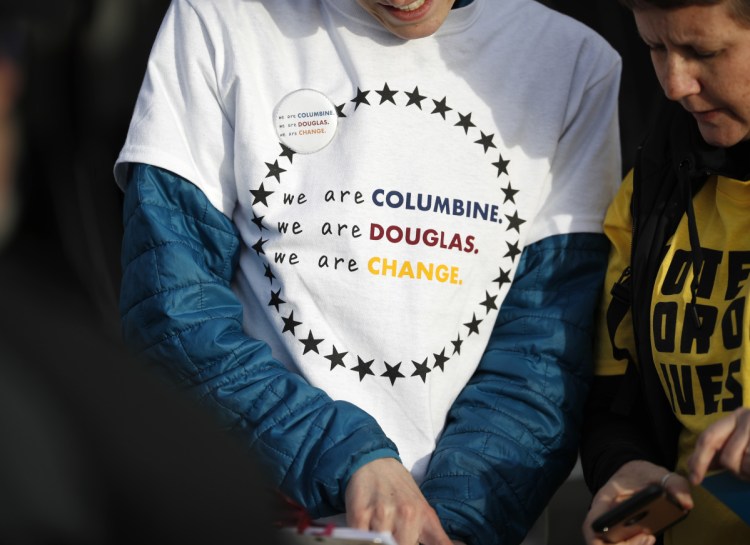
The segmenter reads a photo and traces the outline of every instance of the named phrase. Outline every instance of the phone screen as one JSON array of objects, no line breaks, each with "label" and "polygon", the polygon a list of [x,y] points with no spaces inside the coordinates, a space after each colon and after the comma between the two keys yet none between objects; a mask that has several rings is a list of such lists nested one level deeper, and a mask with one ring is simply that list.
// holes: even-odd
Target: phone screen
[{"label": "phone screen", "polygon": [[602,540],[612,543],[616,543],[627,539],[641,533],[657,535],[686,517],[688,513],[664,488],[657,484],[653,484],[633,495],[596,519],[592,524],[592,528]]}]

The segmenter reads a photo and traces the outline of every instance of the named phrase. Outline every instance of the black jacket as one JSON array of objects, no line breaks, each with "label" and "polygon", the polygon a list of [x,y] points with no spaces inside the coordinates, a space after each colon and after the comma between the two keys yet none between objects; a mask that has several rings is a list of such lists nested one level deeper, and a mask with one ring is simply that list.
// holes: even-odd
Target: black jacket
[{"label": "black jacket", "polygon": [[[738,179],[750,179],[750,141],[728,149],[716,148],[705,143],[693,118],[680,105],[665,100],[648,135],[638,150],[634,172],[631,208],[633,227],[631,265],[611,290],[612,297],[607,311],[607,322],[615,358],[628,360],[627,374],[618,376],[596,377],[587,406],[581,449],[581,457],[585,480],[594,494],[625,463],[632,460],[645,460],[672,469],[675,465],[680,427],[661,386],[652,357],[650,307],[654,283],[660,265],[667,250],[667,243],[683,216],[687,214],[694,265],[698,271],[702,260],[698,235],[693,216],[692,199],[711,174],[722,174]],[[636,354],[632,354],[614,344],[614,332],[628,309],[632,312]]]}]

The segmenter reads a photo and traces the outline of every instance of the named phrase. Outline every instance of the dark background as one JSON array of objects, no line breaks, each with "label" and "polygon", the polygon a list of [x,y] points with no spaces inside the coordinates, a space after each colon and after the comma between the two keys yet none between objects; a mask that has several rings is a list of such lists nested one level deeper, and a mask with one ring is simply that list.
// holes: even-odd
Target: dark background
[{"label": "dark background", "polygon": [[113,181],[112,168],[125,136],[152,43],[169,2],[164,0],[0,0],[0,26],[6,51],[20,62],[24,72],[23,92],[19,109],[22,141],[22,153],[19,180],[22,196],[22,214],[17,237],[9,251],[19,253],[42,266],[51,282],[61,282],[81,294],[82,303],[91,304],[105,335],[119,336],[117,304],[120,272],[119,262],[122,196]]}]

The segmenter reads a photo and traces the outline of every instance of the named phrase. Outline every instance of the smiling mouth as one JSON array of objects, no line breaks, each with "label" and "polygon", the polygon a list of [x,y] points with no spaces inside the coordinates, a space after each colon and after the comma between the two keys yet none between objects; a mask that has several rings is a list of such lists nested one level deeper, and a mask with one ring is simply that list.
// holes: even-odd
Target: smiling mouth
[{"label": "smiling mouth", "polygon": [[413,11],[419,8],[424,4],[426,0],[415,0],[415,1],[405,6],[400,7],[390,6],[388,7],[391,7],[400,11]]},{"label": "smiling mouth", "polygon": [[408,21],[421,18],[429,9],[431,0],[416,0],[404,6],[394,6],[389,3],[380,3],[379,5],[393,16],[399,19]]}]

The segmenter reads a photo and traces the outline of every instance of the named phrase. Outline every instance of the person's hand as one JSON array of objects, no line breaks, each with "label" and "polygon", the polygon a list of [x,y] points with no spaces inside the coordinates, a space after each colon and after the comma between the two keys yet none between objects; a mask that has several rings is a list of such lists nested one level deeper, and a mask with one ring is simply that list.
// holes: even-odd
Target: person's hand
[{"label": "person's hand", "polygon": [[[591,523],[598,517],[619,503],[650,484],[661,483],[685,509],[692,509],[693,505],[689,482],[682,476],[669,472],[666,468],[644,461],[632,461],[623,465],[598,492],[593,499],[591,507],[584,521],[582,529],[587,545],[605,545],[605,542],[597,538],[591,528]],[[656,541],[654,536],[643,534],[639,534],[617,545],[653,545]]]},{"label": "person's hand", "polygon": [[703,431],[696,442],[695,449],[688,461],[688,465],[690,481],[695,485],[701,483],[708,470],[724,468],[730,471],[740,478],[746,480],[750,479],[750,409],[742,407],[736,410],[730,415],[715,422]]},{"label": "person's hand", "polygon": [[373,461],[363,466],[355,472],[347,486],[345,496],[348,526],[360,529],[378,531],[390,531],[400,545],[452,545],[452,541],[444,531],[435,511],[428,503],[411,475],[398,460],[391,458],[381,458]]}]

